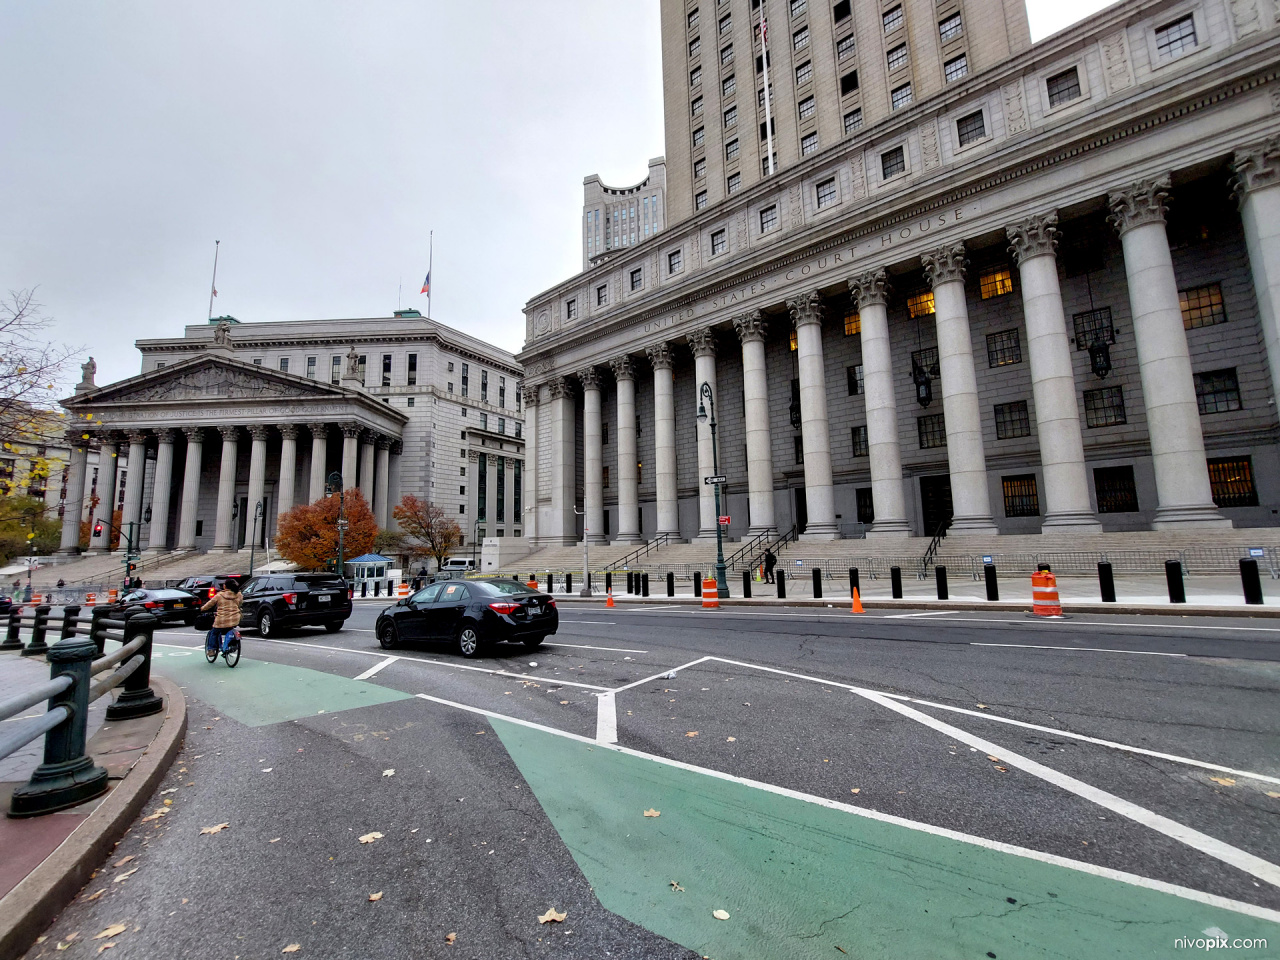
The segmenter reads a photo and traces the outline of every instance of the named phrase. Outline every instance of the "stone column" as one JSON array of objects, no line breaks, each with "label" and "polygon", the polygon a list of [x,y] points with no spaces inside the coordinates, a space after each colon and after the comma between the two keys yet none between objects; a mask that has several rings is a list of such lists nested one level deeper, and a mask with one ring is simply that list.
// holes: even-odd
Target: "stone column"
[{"label": "stone column", "polygon": [[497,481],[499,456],[482,454],[481,456],[487,457],[486,472],[485,520],[484,524],[487,537],[496,537],[496,531],[498,527],[497,514]]},{"label": "stone column", "polygon": [[1236,152],[1233,163],[1236,192],[1249,258],[1254,288],[1272,382],[1272,400],[1280,403],[1280,137],[1274,137],[1264,142]]},{"label": "stone column", "polygon": [[357,487],[358,438],[360,433],[360,427],[354,423],[343,423],[341,427],[343,438],[343,450],[341,471],[343,489],[351,489]]},{"label": "stone column", "polygon": [[525,453],[523,479],[524,488],[523,503],[524,516],[516,519],[521,522],[524,537],[530,545],[538,542],[540,532],[538,524],[538,408],[539,388],[535,386],[525,386],[523,396]]},{"label": "stone column", "polygon": [[799,372],[807,525],[802,540],[831,540],[840,538],[835,515],[823,350],[821,338],[823,307],[819,293],[813,292],[808,295],[786,301],[797,336],[797,363]]},{"label": "stone column", "polygon": [[394,515],[394,508],[400,504],[400,467],[403,444],[401,440],[392,440],[389,450],[388,467],[388,530],[399,531],[399,524]]},{"label": "stone column", "polygon": [[552,509],[551,526],[545,542],[567,545],[577,542],[574,508],[575,500],[575,449],[574,406],[572,387],[564,377],[558,377],[549,382],[551,405],[551,491]]},{"label": "stone column", "polygon": [[151,521],[149,526],[148,551],[157,553],[166,551],[169,546],[169,530],[168,521],[172,482],[174,430],[170,429],[161,429],[157,431],[158,445],[151,503]]},{"label": "stone column", "polygon": [[[996,534],[998,530],[991,513],[980,413],[964,282],[967,261],[963,243],[944,246],[922,256],[925,273],[934,291],[935,311],[953,512],[950,534]],[[934,531],[924,530],[923,535],[933,537]]]},{"label": "stone column", "polygon": [[210,552],[234,552],[236,548],[232,513],[235,497],[236,474],[238,451],[238,428],[234,426],[225,426],[218,428],[221,435],[220,469],[215,529],[215,541]]},{"label": "stone column", "polygon": [[309,502],[313,503],[321,499],[325,494],[325,486],[327,475],[327,444],[328,428],[326,424],[308,424],[312,439],[309,490]]},{"label": "stone column", "polygon": [[[92,517],[90,543],[88,554],[105,554],[111,552],[110,542],[113,534],[111,526],[115,503],[115,489],[118,466],[118,451],[117,435],[112,432],[103,435],[99,450],[97,493],[99,500]],[[100,521],[103,525],[102,537],[94,539],[91,531]]]},{"label": "stone column", "polygon": [[360,439],[359,458],[360,466],[359,487],[367,505],[372,509],[374,497],[375,471],[375,435],[367,430],[362,432]]},{"label": "stone column", "polygon": [[[248,428],[252,439],[249,472],[246,524],[246,545],[255,542],[255,517],[257,513],[257,504],[265,498],[267,444],[270,433],[269,427],[263,424],[255,424]],[[268,505],[264,503],[262,515],[257,521],[256,542],[261,543],[262,533],[268,519],[266,511]]]},{"label": "stone column", "polygon": [[1120,234],[1153,461],[1158,502],[1153,529],[1231,527],[1230,521],[1222,517],[1213,501],[1189,355],[1164,218],[1170,181],[1168,177],[1139,182],[1109,195],[1110,219]]},{"label": "stone column", "polygon": [[296,491],[297,443],[299,429],[297,425],[290,423],[277,425],[282,437],[279,476],[277,490],[277,516],[287,513],[293,509]]},{"label": "stone column", "polygon": [[862,274],[847,281],[859,308],[868,448],[875,520],[867,533],[867,537],[908,537],[912,528],[907,515],[901,463],[893,369],[887,313],[889,287],[885,270],[880,268]]},{"label": "stone column", "polygon": [[196,527],[198,511],[202,461],[202,428],[190,426],[183,429],[187,442],[179,525],[177,549],[182,550],[194,550],[196,546]]},{"label": "stone column", "polygon": [[592,366],[576,373],[583,390],[583,446],[584,468],[584,526],[589,543],[606,543],[604,530],[602,425],[602,410],[599,372]]},{"label": "stone column", "polygon": [[[716,450],[710,428],[710,410],[707,423],[695,422],[695,432],[697,439],[699,511],[699,538],[715,539],[718,522],[715,499],[715,487],[704,482],[705,477],[714,475]],[[709,326],[691,332],[686,338],[695,358],[695,406],[701,402],[701,388],[704,383],[709,385],[714,402],[718,404],[720,400],[716,380],[716,345],[714,332]]]},{"label": "stone column", "polygon": [[679,528],[675,431],[673,362],[668,343],[661,343],[649,347],[646,352],[654,371],[654,404],[655,470],[657,536],[665,535],[679,539]]},{"label": "stone column", "polygon": [[121,524],[121,545],[127,549],[130,536],[136,553],[141,551],[142,503],[145,478],[147,435],[139,430],[128,435],[129,449],[125,496]]},{"label": "stone column", "polygon": [[749,535],[753,535],[776,530],[773,490],[774,475],[769,420],[768,389],[765,350],[767,324],[760,310],[734,317],[733,324],[741,342],[742,355],[748,490],[750,513]]},{"label": "stone column", "polygon": [[75,555],[80,553],[80,534],[83,511],[84,491],[87,471],[88,441],[79,433],[68,434],[67,439],[70,449],[68,469],[67,497],[63,505],[61,540],[58,553],[64,555]]},{"label": "stone column", "polygon": [[617,389],[616,400],[616,432],[618,451],[617,467],[618,501],[618,513],[617,530],[612,542],[623,544],[641,543],[638,492],[638,460],[636,426],[635,373],[631,357],[625,355],[611,361]]},{"label": "stone column", "polygon": [[1044,484],[1044,517],[1042,533],[1066,526],[1099,533],[1102,527],[1091,508],[1069,341],[1055,254],[1057,239],[1057,213],[1030,217],[1005,229],[1019,268],[1040,453]]},{"label": "stone column", "polygon": [[375,464],[373,508],[375,519],[380,529],[387,529],[389,516],[388,502],[389,482],[389,453],[392,439],[380,435],[375,442],[376,447]]}]

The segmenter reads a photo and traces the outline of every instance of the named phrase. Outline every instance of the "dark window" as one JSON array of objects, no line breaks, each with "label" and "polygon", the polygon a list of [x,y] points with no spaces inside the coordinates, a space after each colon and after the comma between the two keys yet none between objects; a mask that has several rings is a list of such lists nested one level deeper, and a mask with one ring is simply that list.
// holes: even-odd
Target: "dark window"
[{"label": "dark window", "polygon": [[641,267],[630,271],[630,290],[635,291],[642,289],[643,285],[643,273]]},{"label": "dark window", "polygon": [[854,92],[859,88],[858,74],[856,70],[848,72],[840,78],[840,88],[841,96],[846,96]]},{"label": "dark window", "polygon": [[1200,414],[1211,414],[1242,409],[1237,376],[1235,368],[1228,368],[1194,375],[1194,381],[1198,406]]},{"label": "dark window", "polygon": [[793,437],[794,464],[803,464],[804,460],[803,453],[803,438],[799,436]]},{"label": "dark window", "polygon": [[808,155],[817,151],[819,145],[818,134],[815,132],[809,134],[802,138],[801,143],[801,151],[802,155]]},{"label": "dark window", "polygon": [[908,60],[907,44],[903,43],[894,47],[887,52],[886,56],[888,68],[891,70],[896,69],[906,64]]},{"label": "dark window", "polygon": [[1083,391],[1086,419],[1086,425],[1091,428],[1123,424],[1127,423],[1122,387],[1116,386]]},{"label": "dark window", "polygon": [[1179,300],[1185,329],[1192,329],[1227,322],[1220,283],[1214,283],[1203,286],[1179,291]]},{"label": "dark window", "polygon": [[1006,517],[1027,517],[1040,515],[1036,478],[1034,474],[1002,477],[1002,482],[1005,513]]},{"label": "dark window", "polygon": [[810,96],[801,101],[798,106],[799,119],[802,121],[811,117],[816,112],[816,102],[814,97]]},{"label": "dark window", "polygon": [[711,233],[711,252],[713,256],[727,251],[727,231],[722,229]]},{"label": "dark window", "polygon": [[865,524],[874,523],[874,511],[873,488],[856,488],[857,522]]},{"label": "dark window", "polygon": [[854,457],[864,457],[869,455],[868,436],[866,425],[852,427],[852,449]]},{"label": "dark window", "polygon": [[706,158],[700,158],[694,161],[693,172],[694,179],[700,179],[705,177],[706,169]]},{"label": "dark window", "polygon": [[[467,398],[469,391],[469,364],[463,363],[461,367],[461,395]],[[463,414],[465,417],[465,407]]]},{"label": "dark window", "polygon": [[723,126],[726,128],[736,125],[737,117],[736,105],[730,107],[723,112]]},{"label": "dark window", "polygon": [[418,355],[415,353],[409,353],[407,360],[407,385],[412,386],[417,384],[418,362]]},{"label": "dark window", "polygon": [[1218,507],[1236,507],[1257,506],[1259,502],[1252,475],[1251,457],[1207,460],[1213,500]]},{"label": "dark window", "polygon": [[982,139],[986,136],[985,123],[983,112],[979,110],[960,118],[957,122],[958,141],[961,147]]},{"label": "dark window", "polygon": [[1046,81],[1050,107],[1054,107],[1080,97],[1081,91],[1077,69],[1073,66],[1067,70],[1050,77]]},{"label": "dark window", "polygon": [[572,320],[577,318],[577,309],[576,298],[566,301],[566,319]]},{"label": "dark window", "polygon": [[761,122],[760,127],[760,140],[764,142],[770,133],[776,135],[776,121],[772,119],[769,122],[767,128],[765,122]]},{"label": "dark window", "polygon": [[912,101],[912,91],[911,84],[907,83],[891,91],[891,108],[895,110],[910,104]]},{"label": "dark window", "polygon": [[1099,513],[1137,512],[1139,507],[1133,470],[1131,465],[1093,469],[1094,483]]},{"label": "dark window", "polygon": [[851,16],[851,5],[850,0],[841,0],[833,6],[833,18],[834,22],[839,23],[847,19]]},{"label": "dark window", "polygon": [[741,174],[735,172],[727,178],[726,183],[728,194],[737,193],[741,186]]},{"label": "dark window", "polygon": [[[602,306],[608,304],[608,289],[607,285],[599,285],[596,290],[597,300],[597,305]],[[466,396],[465,383],[465,376],[464,378],[464,386],[463,395]]]},{"label": "dark window", "polygon": [[1031,432],[1027,401],[1023,400],[1002,404],[996,404],[994,409],[997,439],[1008,439],[1029,436]]},{"label": "dark window", "polygon": [[943,447],[947,445],[944,415],[940,413],[917,417],[919,445],[920,449]]},{"label": "dark window", "polygon": [[608,423],[602,421],[601,426],[601,442],[603,446],[607,446],[609,443],[609,427]]},{"label": "dark window", "polygon": [[668,262],[669,274],[673,274],[681,270],[682,264],[682,251],[678,249],[668,254]]},{"label": "dark window", "polygon": [[733,48],[732,44],[730,44],[720,50],[720,61],[723,66],[733,61]]},{"label": "dark window", "polygon": [[905,171],[905,154],[903,146],[899,146],[881,155],[882,169],[882,177],[886,180]]},{"label": "dark window", "polygon": [[739,143],[738,139],[734,139],[726,144],[725,151],[726,161],[733,161],[738,157],[739,151]]},{"label": "dark window", "polygon": [[692,133],[692,139],[693,147],[696,148],[703,145],[705,138],[705,132],[703,127],[700,127]]},{"label": "dark window", "polygon": [[1075,314],[1073,318],[1076,350],[1087,350],[1090,345],[1100,339],[1104,342],[1110,344],[1115,342],[1114,328],[1110,307],[1104,307]]},{"label": "dark window", "polygon": [[918,364],[927,372],[931,379],[940,379],[940,368],[937,347],[931,347],[912,352],[911,357],[913,367]]},{"label": "dark window", "polygon": [[846,367],[848,392],[848,396],[861,395],[864,391],[864,369],[862,364]]},{"label": "dark window", "polygon": [[383,354],[382,359],[381,386],[387,387],[391,385],[392,363],[392,355],[388,354]]},{"label": "dark window", "polygon": [[1002,331],[988,335],[986,339],[989,364],[992,368],[1000,366],[1015,364],[1022,362],[1019,331],[1015,328],[1010,330]]}]

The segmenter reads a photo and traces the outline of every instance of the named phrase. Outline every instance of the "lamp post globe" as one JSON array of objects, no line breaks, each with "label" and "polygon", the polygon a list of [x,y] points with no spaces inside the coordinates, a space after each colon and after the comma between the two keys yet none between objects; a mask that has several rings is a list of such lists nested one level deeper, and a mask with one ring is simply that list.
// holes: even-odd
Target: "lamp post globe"
[{"label": "lamp post globe", "polygon": [[[718,598],[728,598],[727,572],[723,551],[723,526],[720,521],[723,515],[722,508],[721,483],[714,483],[715,496],[717,559],[715,570],[716,574],[717,592]],[[698,422],[707,424],[710,428],[713,458],[713,473],[719,477],[718,450],[716,439],[717,427],[714,410],[714,395],[709,383],[704,380],[699,389],[700,400],[697,417]]]}]

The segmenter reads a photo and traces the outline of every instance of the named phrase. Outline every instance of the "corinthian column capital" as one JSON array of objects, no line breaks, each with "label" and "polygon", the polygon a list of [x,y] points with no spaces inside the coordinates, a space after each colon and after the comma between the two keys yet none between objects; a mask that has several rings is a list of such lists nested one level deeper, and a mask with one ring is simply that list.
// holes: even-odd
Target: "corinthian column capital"
[{"label": "corinthian column capital", "polygon": [[957,243],[943,246],[921,256],[925,273],[930,285],[934,288],[943,283],[955,281],[963,282],[968,264],[963,243]]},{"label": "corinthian column capital", "polygon": [[539,385],[528,385],[523,388],[522,397],[523,403],[526,408],[536,406],[538,402],[539,390]]},{"label": "corinthian column capital", "polygon": [[264,424],[252,424],[248,428],[251,438],[256,441],[267,441],[270,435],[270,428]]},{"label": "corinthian column capital", "polygon": [[821,324],[824,316],[824,310],[821,296],[814,290],[806,295],[786,300],[786,304],[793,324],[797,328],[807,324]]},{"label": "corinthian column capital", "polygon": [[351,422],[341,424],[340,428],[343,435],[344,439],[358,438],[361,432],[361,428],[357,423]]},{"label": "corinthian column capital", "polygon": [[218,428],[224,442],[234,442],[238,440],[239,428],[236,426],[222,426]]},{"label": "corinthian column capital", "polygon": [[632,359],[630,355],[625,355],[612,359],[610,363],[615,380],[635,380],[635,371]]},{"label": "corinthian column capital", "polygon": [[858,305],[859,310],[872,305],[887,305],[889,294],[891,289],[887,279],[887,274],[885,268],[879,268],[861,274],[848,280],[848,285]]},{"label": "corinthian column capital", "polygon": [[1233,186],[1238,202],[1242,204],[1249,193],[1271,186],[1280,185],[1280,137],[1272,137],[1260,143],[1236,151],[1232,162],[1233,176]]},{"label": "corinthian column capital", "polygon": [[559,399],[572,398],[573,394],[572,386],[566,377],[561,376],[551,379],[548,383],[549,393],[550,399],[554,401]]},{"label": "corinthian column capital", "polygon": [[601,377],[599,371],[593,366],[577,371],[576,376],[581,383],[584,390],[599,390]]},{"label": "corinthian column capital", "polygon": [[185,426],[181,428],[188,443],[197,442],[201,442],[203,438],[203,432],[204,428],[199,426]]},{"label": "corinthian column capital", "polygon": [[1171,186],[1170,176],[1166,175],[1158,178],[1135,182],[1108,195],[1108,205],[1111,211],[1108,220],[1120,235],[1135,227],[1150,223],[1164,223],[1168,197]]},{"label": "corinthian column capital", "polygon": [[1006,227],[1006,234],[1010,242],[1009,250],[1014,256],[1019,266],[1025,261],[1040,256],[1053,256],[1058,242],[1057,211],[1029,217]]},{"label": "corinthian column capital", "polygon": [[744,344],[748,342],[762,342],[766,339],[768,326],[761,311],[755,310],[734,318],[732,322],[740,340]]},{"label": "corinthian column capital", "polygon": [[671,369],[673,365],[673,361],[670,346],[666,341],[661,343],[654,344],[646,348],[646,353],[649,360],[654,369]]},{"label": "corinthian column capital", "polygon": [[714,333],[710,327],[705,327],[693,331],[686,336],[686,340],[690,347],[695,357],[716,356],[716,346]]}]

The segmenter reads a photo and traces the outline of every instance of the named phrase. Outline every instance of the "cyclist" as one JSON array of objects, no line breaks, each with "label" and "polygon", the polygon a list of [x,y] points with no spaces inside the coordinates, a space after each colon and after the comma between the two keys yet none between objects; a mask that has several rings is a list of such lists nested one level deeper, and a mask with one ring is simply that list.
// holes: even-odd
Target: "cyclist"
[{"label": "cyclist", "polygon": [[222,653],[227,653],[233,636],[238,636],[237,628],[240,622],[243,596],[239,591],[239,582],[234,578],[226,581],[223,589],[219,591],[201,607],[202,612],[216,606],[214,623],[206,638],[206,649],[215,653],[220,648]]}]

